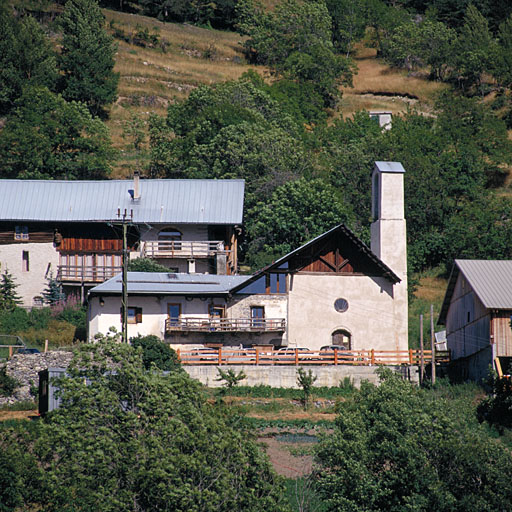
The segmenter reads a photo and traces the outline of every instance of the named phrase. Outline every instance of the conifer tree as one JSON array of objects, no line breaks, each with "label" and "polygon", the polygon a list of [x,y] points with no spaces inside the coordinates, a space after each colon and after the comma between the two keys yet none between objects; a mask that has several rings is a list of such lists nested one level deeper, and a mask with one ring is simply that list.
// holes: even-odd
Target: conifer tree
[{"label": "conifer tree", "polygon": [[45,303],[51,306],[57,305],[65,300],[65,295],[62,289],[62,283],[58,279],[53,277],[53,273],[51,271],[47,280],[47,286],[42,294]]},{"label": "conifer tree", "polygon": [[16,292],[17,285],[15,282],[13,277],[6,268],[1,277],[0,286],[0,310],[13,310],[17,305],[21,303],[21,298]]},{"label": "conifer tree", "polygon": [[115,100],[119,75],[113,71],[114,65],[115,46],[112,38],[105,29],[105,19],[98,5],[97,0],[68,0],[60,20],[60,25],[63,31],[62,48],[59,65],[63,74],[61,84],[62,96],[67,100],[81,101],[87,104],[92,114],[97,115],[103,112],[104,107]]}]

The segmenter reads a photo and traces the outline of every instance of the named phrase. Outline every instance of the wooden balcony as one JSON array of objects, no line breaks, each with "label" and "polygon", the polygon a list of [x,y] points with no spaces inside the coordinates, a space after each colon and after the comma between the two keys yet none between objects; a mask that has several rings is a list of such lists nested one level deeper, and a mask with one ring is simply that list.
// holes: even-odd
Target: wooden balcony
[{"label": "wooden balcony", "polygon": [[58,265],[57,279],[62,282],[86,282],[95,283],[102,282],[113,277],[122,272],[122,267],[120,266],[85,265]]},{"label": "wooden balcony", "polygon": [[141,248],[141,256],[149,258],[184,258],[188,259],[205,258],[213,257],[220,253],[227,254],[231,251],[226,250],[222,241],[181,241],[147,241],[142,243]]},{"label": "wooden balcony", "polygon": [[286,323],[284,319],[272,319],[268,318],[264,319],[240,318],[213,318],[185,317],[177,319],[166,319],[165,329],[167,334],[182,332],[201,332],[205,333],[220,332],[252,332],[256,333],[273,332],[285,332]]}]

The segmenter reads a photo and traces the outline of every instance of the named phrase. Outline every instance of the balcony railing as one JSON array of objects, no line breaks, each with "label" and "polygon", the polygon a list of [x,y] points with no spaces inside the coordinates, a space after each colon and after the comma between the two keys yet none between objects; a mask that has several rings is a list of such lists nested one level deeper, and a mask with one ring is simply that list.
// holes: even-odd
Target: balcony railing
[{"label": "balcony railing", "polygon": [[57,279],[60,281],[87,282],[102,282],[109,279],[122,272],[122,267],[120,266],[83,265],[58,265]]},{"label": "balcony railing", "polygon": [[224,318],[219,319],[215,318],[185,317],[187,318],[166,319],[166,333],[185,332],[202,332],[206,333],[211,332],[284,332],[286,324],[285,319],[275,319],[267,318],[263,319],[241,318],[230,319]]},{"label": "balcony railing", "polygon": [[220,253],[228,254],[230,251],[225,250],[223,241],[179,241],[147,241],[142,243],[141,250],[141,256],[151,258],[206,258],[213,257]]},{"label": "balcony railing", "polygon": [[[421,365],[421,352],[413,349],[398,351],[379,351],[372,349],[344,351],[339,350],[327,351],[312,351],[305,349],[286,348],[275,351],[267,348],[241,349],[230,347],[221,347],[223,348],[178,349],[178,357],[183,365],[223,365],[239,364],[250,365],[337,365],[368,366],[386,365],[390,366],[409,365]],[[450,351],[436,352],[434,355],[436,363],[450,363]],[[432,351],[425,350],[423,354],[424,365],[432,362]]]}]

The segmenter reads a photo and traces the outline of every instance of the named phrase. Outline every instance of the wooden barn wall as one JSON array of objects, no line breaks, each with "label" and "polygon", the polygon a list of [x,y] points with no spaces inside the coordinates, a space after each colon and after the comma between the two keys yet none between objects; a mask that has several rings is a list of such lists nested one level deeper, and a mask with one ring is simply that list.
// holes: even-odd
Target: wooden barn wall
[{"label": "wooden barn wall", "polygon": [[482,349],[490,343],[490,314],[483,306],[461,274],[459,274],[448,311],[446,324],[448,344],[454,358],[465,357]]},{"label": "wooden barn wall", "polygon": [[512,314],[512,310],[500,310],[494,315],[493,322],[493,333],[496,346],[496,356],[512,357],[512,330],[510,324],[510,318]]}]

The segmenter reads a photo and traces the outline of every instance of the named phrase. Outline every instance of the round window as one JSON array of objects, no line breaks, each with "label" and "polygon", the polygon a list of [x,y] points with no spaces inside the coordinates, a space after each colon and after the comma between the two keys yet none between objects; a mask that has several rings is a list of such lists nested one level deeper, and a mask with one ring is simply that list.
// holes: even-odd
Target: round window
[{"label": "round window", "polygon": [[342,313],[348,310],[348,302],[347,300],[342,298],[337,298],[334,304],[334,307],[336,311]]}]

